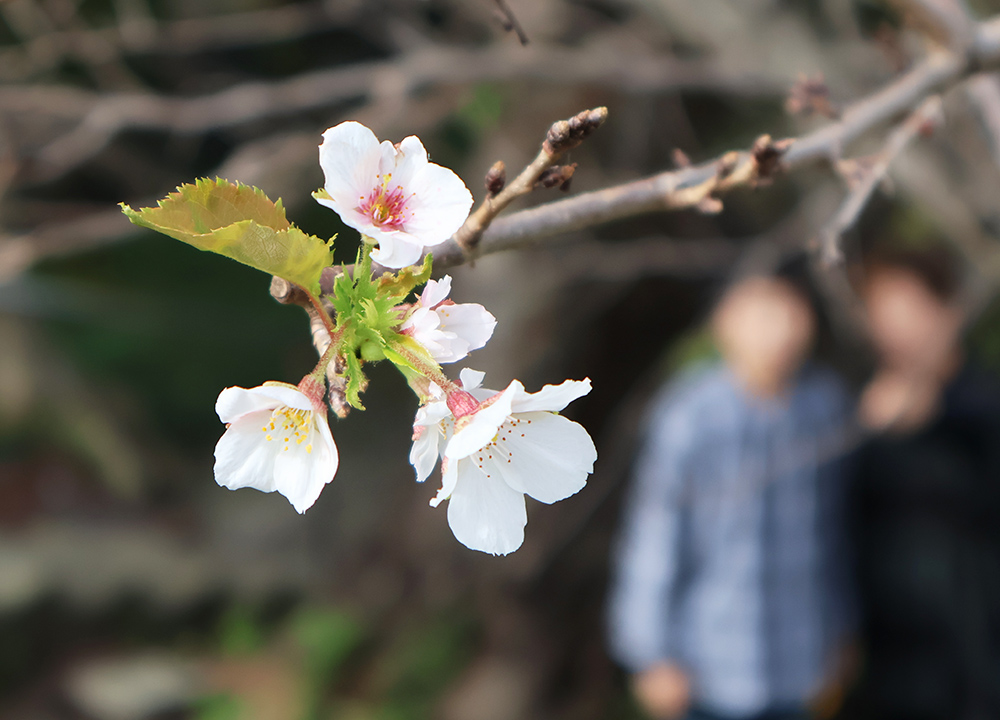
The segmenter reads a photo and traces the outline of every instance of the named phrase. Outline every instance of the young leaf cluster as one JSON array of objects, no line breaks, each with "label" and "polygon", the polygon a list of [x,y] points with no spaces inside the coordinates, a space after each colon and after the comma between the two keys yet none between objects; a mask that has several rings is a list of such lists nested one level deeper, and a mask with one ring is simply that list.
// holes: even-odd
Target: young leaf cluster
[{"label": "young leaf cluster", "polygon": [[[414,289],[429,279],[432,267],[432,258],[428,255],[421,267],[407,267],[394,274],[387,274],[377,279],[372,277],[367,255],[369,248],[363,244],[353,273],[346,270],[334,280],[333,294],[326,296],[336,311],[337,331],[340,335],[346,384],[345,395],[352,407],[364,409],[358,396],[367,383],[361,366],[363,362],[373,362],[388,358],[404,372],[412,367],[404,357],[392,349],[393,345],[410,344],[397,331],[406,309],[402,304]],[[434,360],[427,355],[424,361],[436,367]],[[418,353],[427,354],[417,345]]]}]

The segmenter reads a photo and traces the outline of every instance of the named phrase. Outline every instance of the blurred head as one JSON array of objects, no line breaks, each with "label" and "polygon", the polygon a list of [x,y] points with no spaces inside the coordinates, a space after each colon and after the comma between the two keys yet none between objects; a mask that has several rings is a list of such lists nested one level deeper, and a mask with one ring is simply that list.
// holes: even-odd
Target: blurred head
[{"label": "blurred head", "polygon": [[806,358],[814,339],[816,320],[810,302],[804,292],[790,281],[776,277],[752,277],[736,283],[724,294],[713,316],[713,330],[724,359],[740,380],[755,394],[768,395],[780,392],[787,386]]},{"label": "blurred head", "polygon": [[942,250],[921,252],[909,251],[877,256],[868,263],[863,291],[872,341],[883,365],[892,371],[915,376],[938,375],[947,370],[955,355],[963,322],[963,314],[958,302],[960,280],[955,261],[949,253]]}]

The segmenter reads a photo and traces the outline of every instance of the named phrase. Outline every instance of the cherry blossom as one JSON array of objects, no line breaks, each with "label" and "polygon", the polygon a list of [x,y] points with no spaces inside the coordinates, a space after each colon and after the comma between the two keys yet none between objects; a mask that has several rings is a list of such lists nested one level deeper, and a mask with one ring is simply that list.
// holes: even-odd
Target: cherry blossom
[{"label": "cherry blossom", "polygon": [[465,358],[470,351],[483,347],[491,337],[497,323],[496,318],[481,305],[473,303],[457,304],[447,298],[451,289],[451,276],[445,276],[439,281],[428,281],[415,307],[401,326],[401,331],[409,335],[426,348],[437,363],[451,363]]},{"label": "cherry blossom", "polygon": [[326,130],[319,148],[320,161],[325,177],[325,191],[315,195],[317,201],[337,212],[345,224],[354,228],[378,244],[371,256],[373,260],[389,268],[400,268],[419,262],[424,247],[432,247],[450,238],[466,219],[473,201],[472,195],[458,176],[451,170],[428,161],[427,153],[418,137],[409,136],[396,145],[388,141],[380,142],[371,130],[356,122],[348,121]]},{"label": "cherry blossom", "polygon": [[527,520],[525,494],[548,505],[573,495],[584,487],[598,453],[585,428],[557,414],[573,400],[590,392],[590,379],[545,386],[539,393],[528,393],[516,379],[501,393],[480,388],[484,374],[466,369],[461,372],[462,387],[480,401],[479,410],[456,420],[439,394],[417,411],[410,459],[421,482],[429,476],[439,455],[442,459],[442,487],[430,505],[435,506],[448,499],[448,523],[457,539],[471,549],[499,555],[511,553],[522,545]]},{"label": "cherry blossom", "polygon": [[298,513],[303,513],[314,504],[325,485],[333,479],[339,465],[339,455],[330,430],[325,407],[313,402],[296,387],[282,383],[268,383],[254,388],[229,387],[223,390],[216,403],[217,414],[228,427],[215,449],[215,479],[219,485],[231,489],[250,487],[266,492],[276,491],[285,496]]}]

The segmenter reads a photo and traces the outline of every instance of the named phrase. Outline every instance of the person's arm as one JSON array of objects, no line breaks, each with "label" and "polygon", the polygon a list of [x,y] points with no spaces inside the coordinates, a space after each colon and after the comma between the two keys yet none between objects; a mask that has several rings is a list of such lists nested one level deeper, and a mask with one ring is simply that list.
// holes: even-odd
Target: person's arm
[{"label": "person's arm", "polygon": [[677,717],[687,709],[690,695],[689,681],[679,661],[676,640],[671,633],[670,607],[680,569],[683,501],[683,470],[692,432],[692,419],[668,404],[653,416],[644,447],[638,458],[620,540],[609,609],[610,641],[614,657],[634,674],[633,688],[639,700],[655,718]]}]

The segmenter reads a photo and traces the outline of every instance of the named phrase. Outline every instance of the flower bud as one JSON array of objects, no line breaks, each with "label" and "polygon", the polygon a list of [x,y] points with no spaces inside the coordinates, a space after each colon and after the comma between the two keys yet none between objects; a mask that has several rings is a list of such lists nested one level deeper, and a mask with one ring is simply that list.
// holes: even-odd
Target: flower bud
[{"label": "flower bud", "polygon": [[497,161],[489,170],[485,177],[485,187],[490,197],[494,196],[501,192],[505,186],[506,182],[506,171],[504,161]]},{"label": "flower bud", "polygon": [[446,400],[448,408],[456,419],[475,413],[480,408],[480,403],[469,393],[463,390],[455,390],[447,394]]},{"label": "flower bud", "polygon": [[576,147],[606,120],[608,113],[606,106],[583,111],[565,121],[558,121],[551,126],[546,137],[543,148],[549,155],[554,156],[564,153]]}]

